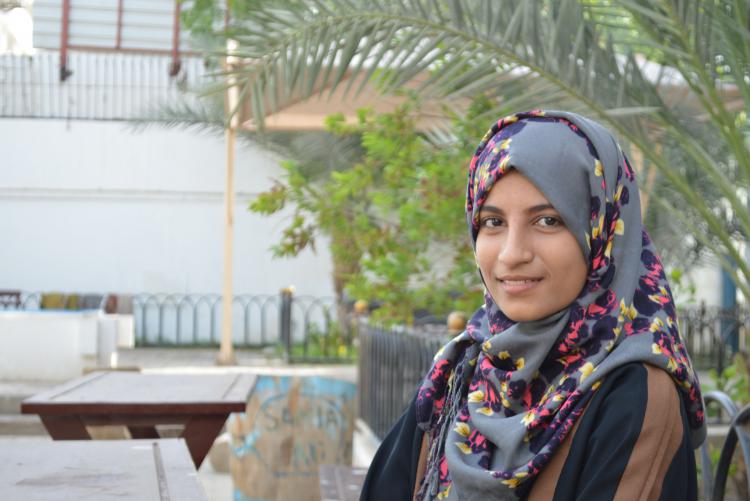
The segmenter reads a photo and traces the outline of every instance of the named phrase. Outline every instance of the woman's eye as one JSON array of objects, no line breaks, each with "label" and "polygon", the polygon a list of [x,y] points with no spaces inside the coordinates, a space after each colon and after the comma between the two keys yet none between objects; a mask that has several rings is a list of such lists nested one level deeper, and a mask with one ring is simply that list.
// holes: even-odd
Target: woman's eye
[{"label": "woman's eye", "polygon": [[544,216],[537,219],[537,224],[543,227],[550,228],[562,225],[562,221],[559,218],[551,216]]},{"label": "woman's eye", "polygon": [[486,218],[482,219],[481,223],[481,227],[490,228],[496,228],[502,225],[502,221],[498,218],[492,217],[488,217],[490,218]]}]

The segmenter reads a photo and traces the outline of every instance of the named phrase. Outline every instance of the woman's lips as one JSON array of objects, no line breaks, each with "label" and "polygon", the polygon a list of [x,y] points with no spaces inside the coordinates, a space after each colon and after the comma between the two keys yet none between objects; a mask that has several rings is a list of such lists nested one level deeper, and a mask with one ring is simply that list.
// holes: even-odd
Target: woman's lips
[{"label": "woman's lips", "polygon": [[502,289],[507,293],[513,294],[514,293],[519,293],[527,291],[537,286],[542,279],[497,279]]}]

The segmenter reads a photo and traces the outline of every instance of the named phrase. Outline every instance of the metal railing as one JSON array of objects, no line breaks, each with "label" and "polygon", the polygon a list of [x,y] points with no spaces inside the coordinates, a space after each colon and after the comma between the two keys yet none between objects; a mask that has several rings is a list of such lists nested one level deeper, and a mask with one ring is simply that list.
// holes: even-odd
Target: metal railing
[{"label": "metal railing", "polygon": [[[287,310],[281,310],[283,295],[254,295],[240,294],[233,297],[233,343],[239,347],[259,347],[279,344],[287,338],[289,346],[306,345],[315,336],[326,336],[331,330],[331,312],[335,306],[334,298],[320,298],[309,296],[294,296]],[[221,319],[222,297],[217,294],[136,294],[133,299],[137,344],[144,346],[187,345],[218,345],[221,334]],[[308,349],[298,354],[302,357],[313,356]]]},{"label": "metal railing", "polygon": [[290,362],[354,362],[356,358],[354,321],[356,318],[352,311],[337,311],[335,302],[308,296],[295,296],[287,289],[283,289],[280,295],[279,325],[280,329],[280,342],[283,347],[286,360]]},{"label": "metal railing", "polygon": [[[241,294],[233,296],[233,344],[238,347],[257,347],[280,345],[289,361],[307,361],[352,359],[354,355],[352,332],[347,323],[335,321],[335,298],[287,294],[283,290],[281,295],[257,295]],[[217,294],[162,294],[140,293],[132,296],[136,346],[185,346],[218,345],[221,334],[221,313],[222,297]],[[43,294],[39,292],[21,293],[19,301],[0,301],[0,309],[41,310],[43,301]]]},{"label": "metal railing", "polygon": [[[188,345],[215,345],[219,343],[221,332],[221,313],[222,297],[217,294],[138,294],[133,297],[133,312],[135,320],[136,344],[143,346]],[[235,295],[233,299],[233,341],[240,346],[264,346],[278,342],[278,329],[276,325],[278,314],[278,297],[271,295]]]},{"label": "metal railing", "polygon": [[193,56],[182,56],[180,73],[174,77],[169,77],[169,69],[173,61],[170,55],[106,52],[69,52],[67,68],[73,72],[64,82],[60,82],[60,51],[39,51],[31,55],[0,54],[0,117],[105,120],[151,119],[159,105],[192,99],[184,92],[206,84],[206,75],[211,71],[204,67],[203,59]]},{"label": "metal railing", "polygon": [[447,328],[440,326],[415,330],[400,328],[385,328],[368,324],[364,320],[358,324],[359,354],[359,415],[376,435],[382,439],[406,408],[415,394],[417,387],[430,367],[435,353],[445,342],[448,336]]},{"label": "metal railing", "polygon": [[697,306],[679,308],[678,315],[680,333],[685,342],[688,351],[695,365],[700,369],[716,368],[720,373],[730,363],[735,352],[748,352],[748,328],[750,328],[750,310],[737,307],[728,309],[717,307],[709,307],[702,304]]}]

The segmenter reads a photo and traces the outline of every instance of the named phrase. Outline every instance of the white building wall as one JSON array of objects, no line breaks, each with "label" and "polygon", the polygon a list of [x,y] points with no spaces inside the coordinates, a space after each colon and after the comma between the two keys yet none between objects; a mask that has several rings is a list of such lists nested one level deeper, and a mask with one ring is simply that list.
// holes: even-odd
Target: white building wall
[{"label": "white building wall", "polygon": [[[699,305],[704,302],[706,306],[713,307],[717,307],[721,306],[721,293],[722,289],[721,274],[721,270],[719,266],[701,265],[703,266],[697,266],[687,272],[687,281],[691,282],[695,287],[695,293],[692,298],[687,294],[675,294],[675,299],[678,305]],[[690,302],[691,298],[694,301]]]},{"label": "white building wall", "polygon": [[[40,119],[0,119],[0,212],[4,215],[0,220],[0,288],[31,291],[220,293],[222,287],[225,161],[224,138],[187,131],[153,128],[140,132],[121,122],[44,120]],[[286,223],[284,215],[267,218],[248,212],[247,207],[253,196],[271,186],[271,179],[282,175],[276,158],[261,149],[239,144],[236,163],[235,246],[234,288],[236,293],[275,294],[283,287],[293,284],[301,295],[332,296],[331,260],[326,241],[319,244],[317,254],[307,251],[295,259],[273,259],[269,247],[277,241]]]}]

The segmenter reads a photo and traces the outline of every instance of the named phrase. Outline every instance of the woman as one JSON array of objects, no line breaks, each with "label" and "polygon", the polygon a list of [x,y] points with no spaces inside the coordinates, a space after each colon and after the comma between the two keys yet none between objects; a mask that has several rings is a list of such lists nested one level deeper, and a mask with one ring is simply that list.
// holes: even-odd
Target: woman
[{"label": "woman", "polygon": [[613,136],[599,124],[572,113],[532,111],[503,118],[484,136],[469,166],[466,212],[479,270],[487,292],[484,306],[472,316],[465,331],[441,349],[411,405],[383,442],[372,463],[362,493],[361,500],[574,500],[648,499],[689,500],[698,498],[693,450],[706,438],[699,383],[677,329],[675,308],[662,266],[642,225],[639,196],[634,173]]}]

